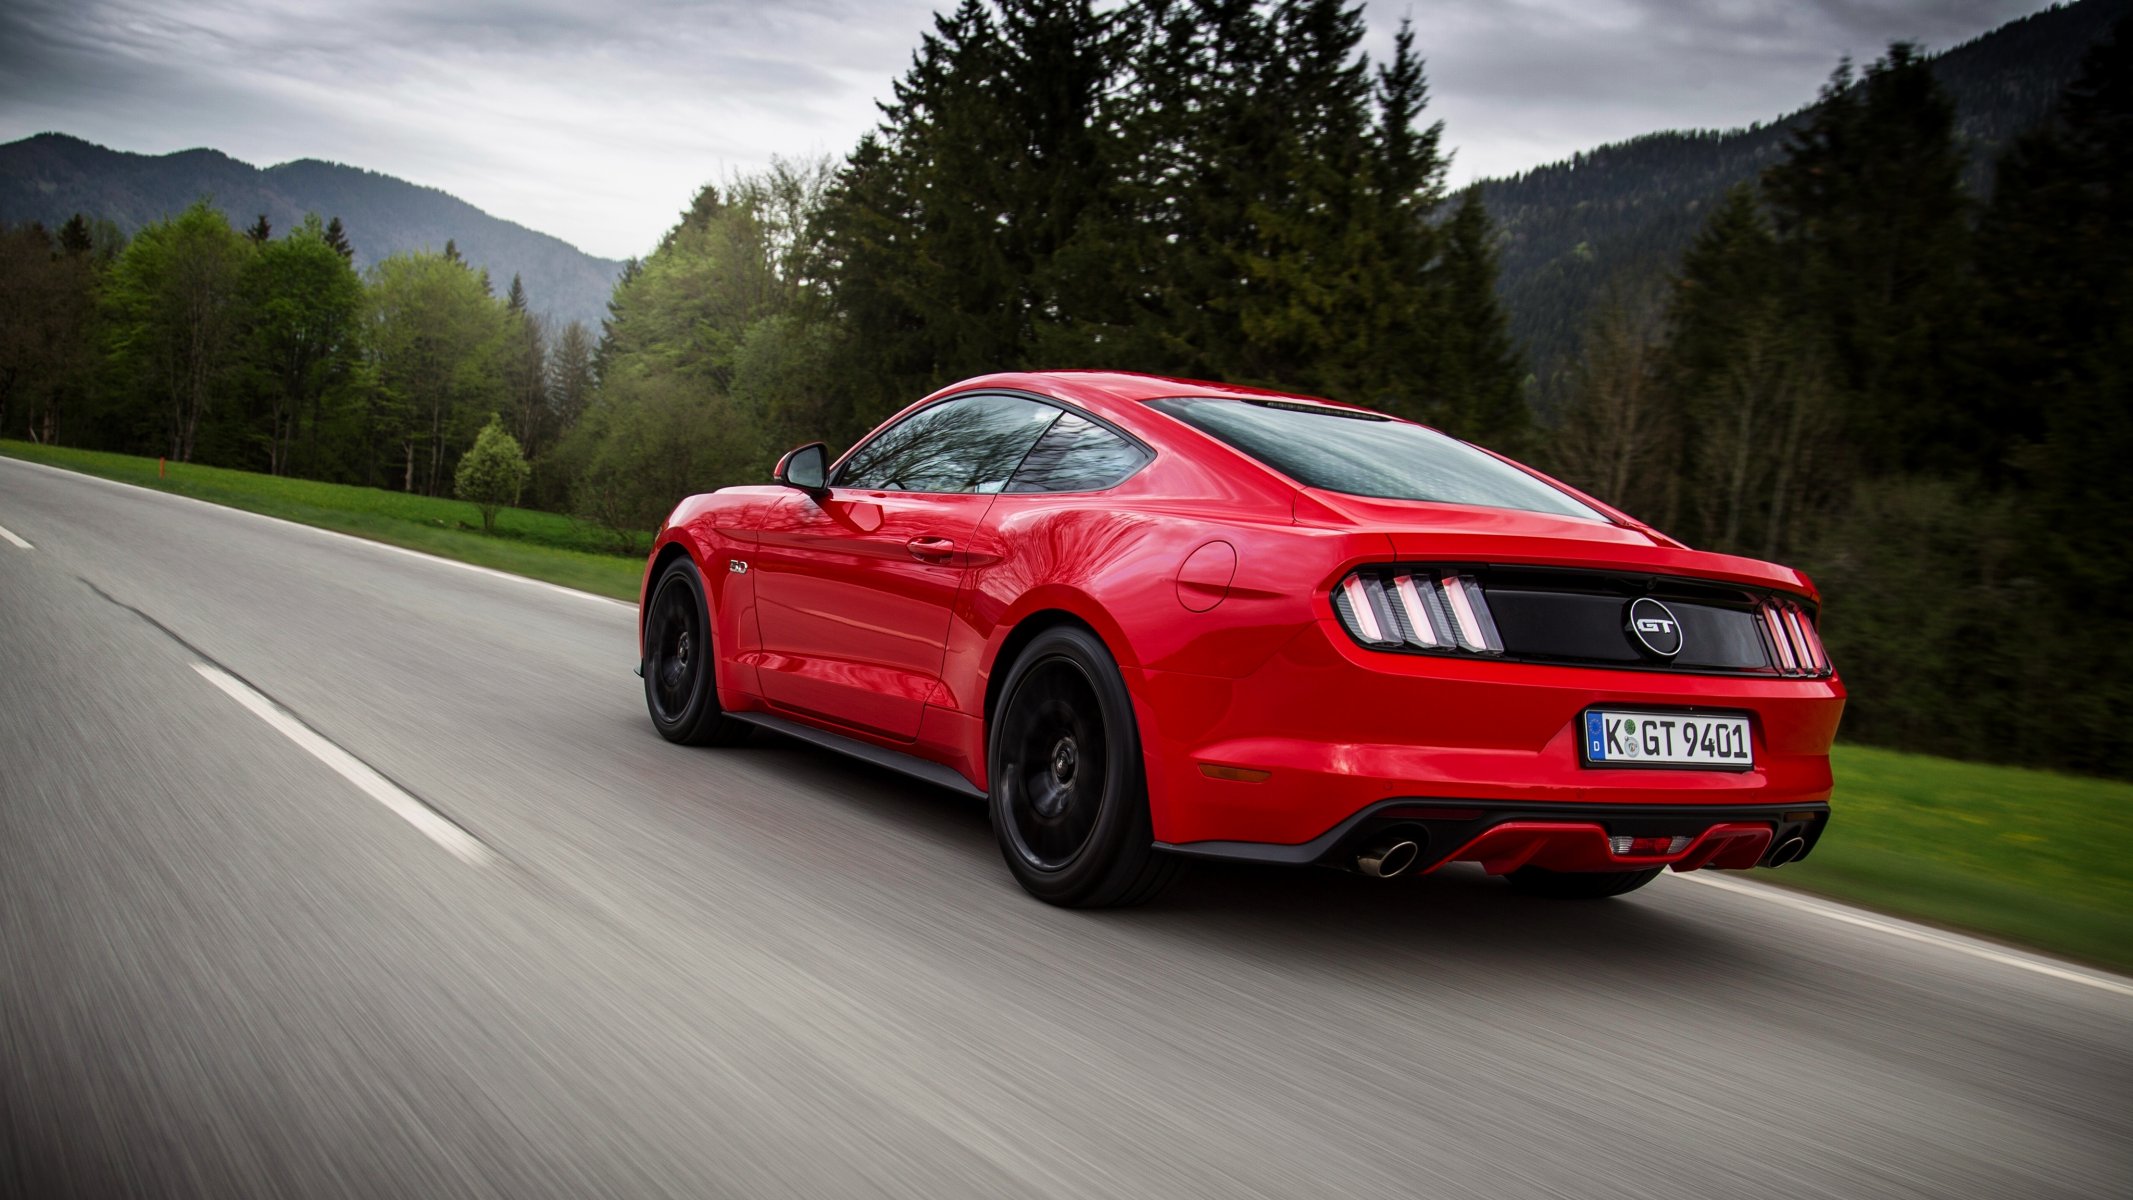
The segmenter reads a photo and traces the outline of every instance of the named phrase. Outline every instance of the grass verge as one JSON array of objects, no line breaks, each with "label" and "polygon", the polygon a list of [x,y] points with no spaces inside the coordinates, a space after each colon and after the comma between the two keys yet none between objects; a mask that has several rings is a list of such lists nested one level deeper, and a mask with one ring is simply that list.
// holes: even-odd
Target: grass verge
[{"label": "grass verge", "polygon": [[482,534],[478,509],[469,503],[369,488],[271,476],[238,470],[170,463],[160,476],[156,459],[0,439],[0,455],[58,467],[268,515],[625,600],[636,600],[644,559],[608,552],[605,533],[559,514],[508,508],[498,514],[496,536]]},{"label": "grass verge", "polygon": [[2133,966],[2133,784],[1845,745],[1834,750],[1835,787],[1832,823],[1808,861],[1753,877],[1951,928],[1963,929],[2124,972]]},{"label": "grass verge", "polygon": [[[1808,861],[1753,877],[1951,928],[1963,929],[2122,971],[2133,967],[2133,784],[1971,763],[1855,746],[1839,746],[1833,755],[1836,784],[1833,825]],[[286,479],[233,470],[174,464],[159,478],[156,460],[0,440],[0,453],[309,524],[613,597],[635,600],[643,560],[600,552],[601,533],[560,515],[509,509],[499,516],[500,537],[482,535],[473,505],[368,488]]]}]

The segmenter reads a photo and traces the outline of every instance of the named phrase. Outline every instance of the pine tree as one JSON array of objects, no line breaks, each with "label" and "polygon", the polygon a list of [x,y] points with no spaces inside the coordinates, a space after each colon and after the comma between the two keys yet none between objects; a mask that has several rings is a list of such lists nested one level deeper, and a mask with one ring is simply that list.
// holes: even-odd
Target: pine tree
[{"label": "pine tree", "polygon": [[1478,186],[1467,189],[1446,228],[1441,260],[1435,273],[1441,299],[1437,314],[1437,337],[1430,375],[1430,421],[1449,433],[1511,454],[1524,450],[1532,422],[1524,394],[1523,366],[1508,331],[1508,319],[1496,295],[1496,265],[1489,221]]},{"label": "pine tree", "polygon": [[1649,521],[1663,506],[1679,428],[1659,386],[1663,317],[1658,302],[1639,293],[1618,291],[1607,296],[1590,317],[1558,430],[1546,465],[1559,476],[1608,503]]},{"label": "pine tree", "polygon": [[266,214],[261,213],[253,225],[245,230],[245,237],[255,245],[263,245],[272,239],[272,228]]},{"label": "pine tree", "polygon": [[507,310],[515,315],[523,315],[527,309],[526,295],[520,274],[514,273],[507,296]]},{"label": "pine tree", "polygon": [[1053,327],[1074,325],[1090,291],[1059,256],[1080,252],[1084,215],[1100,204],[1109,186],[1100,109],[1115,53],[1112,25],[1085,0],[1057,3],[965,0],[953,12],[938,16],[883,112],[882,124],[847,159],[825,215],[825,274],[833,277],[852,378],[867,381],[854,404],[861,423],[953,377],[1029,364]]},{"label": "pine tree", "polygon": [[584,412],[597,385],[594,341],[582,322],[572,321],[565,325],[557,337],[547,359],[548,387],[560,433],[566,433]]},{"label": "pine tree", "polygon": [[643,272],[642,260],[634,256],[625,261],[612,289],[601,324],[601,333],[594,352],[593,368],[595,377],[604,376],[617,351],[616,340],[624,325],[628,297],[634,294],[633,286]]},{"label": "pine tree", "polygon": [[61,227],[58,240],[63,252],[70,255],[84,255],[90,252],[95,243],[89,221],[83,213],[75,212]]},{"label": "pine tree", "polygon": [[[2020,553],[2011,569],[2020,582],[2006,623],[2023,648],[2003,711],[2022,719],[2020,745],[2042,762],[2123,776],[2133,758],[2133,741],[2122,716],[2133,703],[2133,624],[2121,601],[2133,582],[2133,294],[2133,18],[2121,18],[2109,39],[2093,47],[2050,124],[2016,143],[1998,163],[1993,203],[1981,220],[1977,241],[1985,296],[1983,371],[1996,427],[2008,431],[2016,495],[2021,502]],[[2080,687],[2067,687],[2063,664],[2082,663]]]},{"label": "pine tree", "polygon": [[353,263],[354,249],[346,234],[342,221],[338,216],[333,216],[327,224],[325,232],[325,240],[333,248],[348,262]]},{"label": "pine tree", "polygon": [[[1369,174],[1369,204],[1360,216],[1366,222],[1355,280],[1357,311],[1347,319],[1360,336],[1343,358],[1352,365],[1350,378],[1330,384],[1339,395],[1411,418],[1442,422],[1448,420],[1446,369],[1439,363],[1447,330],[1452,326],[1439,259],[1446,240],[1433,222],[1445,194],[1441,122],[1418,126],[1428,100],[1428,87],[1411,22],[1403,20],[1396,34],[1393,61],[1378,69],[1375,84],[1375,124]],[[1492,274],[1484,287],[1493,309],[1493,262],[1479,265]]]},{"label": "pine tree", "polygon": [[1674,422],[1680,430],[1664,522],[1683,536],[1712,549],[1774,557],[1794,524],[1810,484],[1819,484],[1816,507],[1825,507],[1835,481],[1806,469],[1821,456],[1829,422],[1820,335],[1789,293],[1786,254],[1760,212],[1752,189],[1737,186],[1715,209],[1682,261],[1668,308],[1668,342],[1662,370]]},{"label": "pine tree", "polygon": [[457,249],[455,240],[448,238],[442,256],[446,262],[456,265],[465,266],[465,261]]},{"label": "pine tree", "polygon": [[1975,291],[1969,268],[1968,201],[1961,188],[1962,156],[1955,139],[1953,108],[1913,45],[1898,42],[1855,83],[1847,63],[1832,76],[1813,118],[1793,139],[1785,160],[1765,173],[1764,194],[1796,278],[1789,286],[1803,314],[1821,325],[1853,449],[1863,467],[1876,472],[1919,467],[1975,469],[1988,439],[1982,415],[1965,406],[1977,390],[1962,378],[1972,339]]}]

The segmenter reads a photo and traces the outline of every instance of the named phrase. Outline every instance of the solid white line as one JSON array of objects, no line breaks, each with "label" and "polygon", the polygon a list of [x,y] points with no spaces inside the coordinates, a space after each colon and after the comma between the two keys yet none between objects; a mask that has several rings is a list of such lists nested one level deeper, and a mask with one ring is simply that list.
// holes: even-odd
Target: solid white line
[{"label": "solid white line", "polygon": [[2133,996],[2133,980],[2071,968],[2051,961],[1841,905],[1786,892],[1773,886],[1741,882],[1701,870],[1670,876],[1843,923],[2065,981],[2082,984],[2119,995]]},{"label": "solid white line", "polygon": [[270,522],[304,532],[354,543],[369,548],[386,551],[523,585],[527,585],[581,600],[592,601],[604,606],[619,606],[635,612],[636,604],[532,578],[269,515],[191,497],[26,460],[0,456],[0,463],[9,463],[60,474],[71,478],[204,506],[223,513],[231,513]]},{"label": "solid white line", "polygon": [[21,549],[28,550],[35,548],[30,543],[4,527],[0,527],[0,540],[4,540]]},{"label": "solid white line", "polygon": [[267,697],[222,670],[203,663],[193,663],[193,669],[268,724],[463,861],[480,866],[492,857],[485,846],[466,832],[356,758],[297,721]]}]

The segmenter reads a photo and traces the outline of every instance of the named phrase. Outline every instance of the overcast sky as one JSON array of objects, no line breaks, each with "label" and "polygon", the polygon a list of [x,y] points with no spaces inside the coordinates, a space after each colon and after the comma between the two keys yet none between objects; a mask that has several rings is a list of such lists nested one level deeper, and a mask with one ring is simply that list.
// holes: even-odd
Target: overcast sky
[{"label": "overcast sky", "polygon": [[[491,212],[613,258],[646,252],[702,183],[764,164],[771,155],[843,154],[877,118],[873,103],[905,67],[936,0],[596,0],[377,2],[370,0],[5,0],[0,5],[0,142],[56,130],[122,150],[153,154],[206,145],[260,166],[306,157],[336,160],[444,189]],[[1801,107],[1842,54],[1866,61],[1896,37],[1942,50],[2046,5],[2035,0],[1369,0],[1370,51],[1382,61],[1401,16],[1414,15],[1434,94],[1427,118],[1445,120],[1456,181],[1514,172],[1602,143],[1664,128],[1733,127]]]}]

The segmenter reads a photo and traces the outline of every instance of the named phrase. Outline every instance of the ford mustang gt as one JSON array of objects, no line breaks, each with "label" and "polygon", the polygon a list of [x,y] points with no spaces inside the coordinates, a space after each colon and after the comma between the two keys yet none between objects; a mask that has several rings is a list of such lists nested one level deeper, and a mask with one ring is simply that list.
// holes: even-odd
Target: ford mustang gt
[{"label": "ford mustang gt", "polygon": [[834,462],[821,442],[785,454],[770,485],[727,488],[683,500],[657,535],[640,601],[641,676],[653,725],[670,742],[721,745],[767,726],[985,799],[1008,869],[1037,898],[1067,906],[1123,905],[1150,898],[1188,857],[1334,866],[1385,877],[1467,861],[1539,895],[1615,896],[1672,870],[1772,868],[1807,855],[1829,820],[1829,750],[1845,697],[1817,633],[1818,595],[1806,576],[1782,566],[1694,549],[1514,461],[1417,424],[1322,399],[1112,372],[989,375],[949,387],[897,414]]}]

